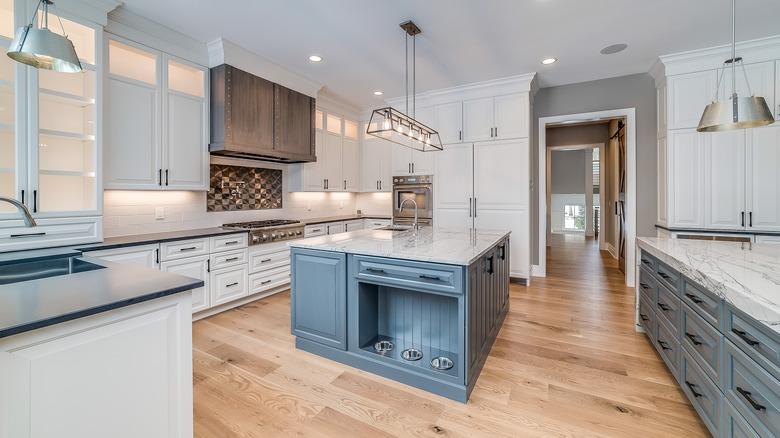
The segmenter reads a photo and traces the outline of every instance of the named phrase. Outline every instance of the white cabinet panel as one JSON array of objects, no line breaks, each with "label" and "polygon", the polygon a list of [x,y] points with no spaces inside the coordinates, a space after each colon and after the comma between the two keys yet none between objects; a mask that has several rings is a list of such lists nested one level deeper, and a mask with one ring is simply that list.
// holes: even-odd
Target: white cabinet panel
[{"label": "white cabinet panel", "polygon": [[411,168],[411,148],[396,144],[391,144],[391,172],[393,176],[408,175],[412,173]]},{"label": "white cabinet panel", "polygon": [[344,223],[342,222],[332,222],[324,224],[325,232],[328,235],[330,235],[342,233],[345,231]]},{"label": "white cabinet panel", "polygon": [[760,231],[780,231],[780,126],[771,125],[766,127],[752,129],[749,133],[748,162],[748,222],[748,229]]},{"label": "white cabinet panel", "polygon": [[447,147],[438,154],[436,165],[436,182],[434,186],[435,194],[434,199],[436,208],[434,219],[436,226],[445,227],[472,227],[473,159],[473,144],[455,144]]},{"label": "white cabinet panel", "polygon": [[493,98],[485,98],[481,99],[467,100],[463,102],[463,142],[471,142],[491,140],[493,136],[494,119],[493,117],[494,105]]},{"label": "white cabinet panel", "polygon": [[85,217],[83,218],[64,218],[36,219],[38,226],[31,228],[24,227],[22,220],[9,220],[0,222],[0,252],[16,251],[61,246],[100,242],[102,238],[102,217]]},{"label": "white cabinet panel", "polygon": [[324,136],[323,154],[324,174],[326,191],[343,191],[342,168],[342,136],[338,134],[328,133]]},{"label": "white cabinet panel", "polygon": [[392,176],[409,175],[428,175],[434,173],[434,157],[439,151],[423,152],[407,147],[396,144],[391,144]]},{"label": "white cabinet panel", "polygon": [[101,250],[84,252],[83,255],[121,264],[142,266],[157,269],[159,262],[159,244],[150,244],[148,245],[143,245]]},{"label": "white cabinet panel", "polygon": [[434,173],[434,168],[435,158],[440,151],[435,151],[423,152],[411,149],[410,148],[412,159],[412,174],[417,175],[429,175]]},{"label": "white cabinet panel", "polygon": [[775,61],[775,96],[774,107],[770,108],[775,116],[776,120],[780,121],[780,61]]},{"label": "white cabinet panel", "polygon": [[358,219],[354,220],[344,221],[344,231],[347,232],[359,230],[363,229],[364,224],[362,219]]},{"label": "white cabinet panel", "polygon": [[705,227],[716,229],[745,229],[745,162],[745,136],[744,131],[730,131],[705,134]]},{"label": "white cabinet panel", "polygon": [[241,248],[246,248],[248,245],[249,237],[249,233],[238,233],[234,234],[209,237],[209,247],[211,252],[216,252]]},{"label": "white cabinet panel", "polygon": [[695,128],[698,124],[704,109],[716,98],[717,74],[715,70],[672,76],[667,79],[669,102],[668,129]]},{"label": "white cabinet panel", "polygon": [[[767,104],[771,111],[775,106],[775,61],[747,64],[744,67],[744,74],[740,65],[736,66],[736,90],[739,97],[748,97],[752,95],[762,97],[766,100]],[[732,73],[730,67],[725,70],[723,82],[719,90],[719,99],[725,99],[731,95],[732,87]],[[748,79],[749,85],[745,80],[746,74]]]},{"label": "white cabinet panel", "polygon": [[206,101],[201,98],[196,98],[185,95],[169,93],[167,97],[166,110],[166,146],[163,150],[164,187],[173,190],[209,190],[209,156],[206,136],[207,116]]},{"label": "white cabinet panel", "polygon": [[391,150],[393,144],[384,140],[367,138],[363,143],[361,186],[361,191],[366,192],[389,192],[392,190],[391,169]]},{"label": "white cabinet panel", "polygon": [[445,104],[434,106],[434,125],[432,128],[438,130],[442,144],[460,143],[462,140],[463,118],[463,107],[462,102],[456,102]]},{"label": "white cabinet panel", "polygon": [[358,142],[356,139],[345,137],[343,140],[342,159],[342,190],[353,192],[359,191],[359,159]]},{"label": "white cabinet panel", "polygon": [[210,280],[211,302],[212,306],[220,305],[248,295],[247,279],[247,264],[233,268],[227,268],[217,271],[212,271]]},{"label": "white cabinet panel", "polygon": [[658,224],[665,226],[668,224],[668,211],[667,207],[668,185],[668,179],[667,143],[667,139],[665,136],[659,139],[658,138],[657,161],[657,204]]},{"label": "white cabinet panel", "polygon": [[373,219],[365,218],[364,221],[364,229],[368,229],[388,226],[392,225],[392,219]]},{"label": "white cabinet panel", "polygon": [[181,241],[163,242],[160,245],[160,260],[164,261],[189,257],[209,254],[209,238],[200,238],[198,239],[194,239]]},{"label": "white cabinet panel", "polygon": [[318,129],[315,133],[315,153],[317,158],[316,162],[305,163],[301,164],[291,165],[290,170],[291,174],[297,171],[299,179],[302,179],[302,191],[322,191],[325,187],[325,166],[324,161],[325,157],[324,132]]},{"label": "white cabinet panel", "polygon": [[668,139],[668,166],[670,187],[668,192],[670,211],[670,227],[703,228],[705,224],[704,215],[704,141],[706,136],[691,129],[690,130],[670,131]]},{"label": "white cabinet panel", "polygon": [[665,79],[658,87],[656,92],[657,106],[657,132],[659,137],[665,137],[667,129],[667,83]]},{"label": "white cabinet panel", "polygon": [[[522,140],[475,143],[474,148],[474,194],[477,213],[480,209],[529,209],[529,147],[527,138]],[[518,175],[524,175],[518,179]]]},{"label": "white cabinet panel", "polygon": [[494,139],[524,138],[529,136],[529,109],[528,92],[508,95],[498,96],[494,98]]},{"label": "white cabinet panel", "polygon": [[315,225],[307,225],[305,228],[304,237],[308,238],[309,237],[314,237],[328,234],[326,232],[325,224],[317,224]]},{"label": "white cabinet panel", "polygon": [[529,278],[530,274],[530,239],[529,216],[528,211],[508,210],[480,210],[475,221],[476,229],[511,230],[510,239],[510,273],[511,277]]},{"label": "white cabinet panel", "polygon": [[209,256],[205,256],[192,257],[183,259],[164,262],[160,264],[160,269],[172,273],[202,280],[204,281],[204,286],[196,289],[192,289],[192,314],[209,308],[210,304],[209,283],[210,279],[209,272]]},{"label": "white cabinet panel", "polygon": [[770,244],[780,244],[780,236],[762,235],[756,235],[755,238],[755,243]]},{"label": "white cabinet panel", "polygon": [[248,253],[246,249],[239,249],[234,251],[224,251],[216,254],[212,253],[209,258],[211,269],[216,270],[233,266],[242,265],[246,266],[249,259]]}]

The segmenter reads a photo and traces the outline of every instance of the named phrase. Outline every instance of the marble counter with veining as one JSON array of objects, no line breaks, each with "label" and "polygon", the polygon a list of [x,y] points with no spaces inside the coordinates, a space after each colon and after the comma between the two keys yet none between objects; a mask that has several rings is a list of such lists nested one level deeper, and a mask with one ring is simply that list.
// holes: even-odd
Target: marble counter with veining
[{"label": "marble counter with veining", "polygon": [[422,227],[417,230],[396,231],[376,229],[356,231],[296,240],[289,243],[291,247],[304,248],[419,261],[460,265],[466,266],[484,254],[500,240],[509,235],[510,231],[498,230],[462,229],[430,227]]},{"label": "marble counter with veining", "polygon": [[638,247],[644,250],[720,297],[738,309],[774,330],[780,333],[780,245],[711,241],[687,240],[660,238],[638,237],[637,241]]}]

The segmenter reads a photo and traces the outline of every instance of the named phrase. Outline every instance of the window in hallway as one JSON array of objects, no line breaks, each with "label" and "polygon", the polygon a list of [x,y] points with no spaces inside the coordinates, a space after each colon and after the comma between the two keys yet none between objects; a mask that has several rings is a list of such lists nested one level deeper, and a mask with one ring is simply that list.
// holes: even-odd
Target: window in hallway
[{"label": "window in hallway", "polygon": [[564,229],[571,230],[585,230],[585,205],[564,205]]}]

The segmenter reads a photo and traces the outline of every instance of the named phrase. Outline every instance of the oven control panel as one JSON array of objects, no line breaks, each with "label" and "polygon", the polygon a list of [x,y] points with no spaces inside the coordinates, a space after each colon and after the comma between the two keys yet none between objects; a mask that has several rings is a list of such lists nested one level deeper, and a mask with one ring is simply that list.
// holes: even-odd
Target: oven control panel
[{"label": "oven control panel", "polygon": [[428,175],[422,175],[421,176],[417,176],[393,177],[393,183],[398,185],[411,184],[432,184],[432,176]]}]

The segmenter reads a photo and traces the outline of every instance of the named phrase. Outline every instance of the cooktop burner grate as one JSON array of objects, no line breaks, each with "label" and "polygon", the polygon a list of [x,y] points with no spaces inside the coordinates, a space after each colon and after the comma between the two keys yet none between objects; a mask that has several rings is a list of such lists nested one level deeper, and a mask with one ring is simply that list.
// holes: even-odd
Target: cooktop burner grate
[{"label": "cooktop burner grate", "polygon": [[257,221],[242,222],[223,224],[222,227],[237,228],[265,228],[277,226],[287,225],[300,223],[300,221],[294,220],[263,220]]}]

